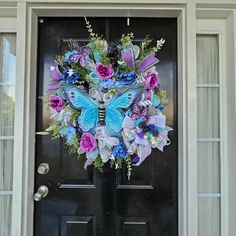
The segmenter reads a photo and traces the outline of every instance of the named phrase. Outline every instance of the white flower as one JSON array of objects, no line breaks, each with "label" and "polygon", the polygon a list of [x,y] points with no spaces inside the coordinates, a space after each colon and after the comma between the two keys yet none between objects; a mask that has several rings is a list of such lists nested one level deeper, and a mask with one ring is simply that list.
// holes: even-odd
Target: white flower
[{"label": "white flower", "polygon": [[67,73],[69,76],[70,78],[74,73],[74,69],[70,68]]}]

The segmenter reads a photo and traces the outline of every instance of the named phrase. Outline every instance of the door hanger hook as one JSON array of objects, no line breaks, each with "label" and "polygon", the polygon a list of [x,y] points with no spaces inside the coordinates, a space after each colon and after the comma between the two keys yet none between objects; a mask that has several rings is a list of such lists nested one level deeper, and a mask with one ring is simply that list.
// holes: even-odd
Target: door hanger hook
[{"label": "door hanger hook", "polygon": [[130,19],[131,18],[127,17],[127,26],[130,26]]}]

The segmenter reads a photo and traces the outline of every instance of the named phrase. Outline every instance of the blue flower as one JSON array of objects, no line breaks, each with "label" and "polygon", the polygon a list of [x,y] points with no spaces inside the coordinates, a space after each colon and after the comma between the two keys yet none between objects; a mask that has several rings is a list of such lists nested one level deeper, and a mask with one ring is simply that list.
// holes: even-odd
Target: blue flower
[{"label": "blue flower", "polygon": [[62,80],[63,80],[67,83],[72,84],[76,82],[77,80],[81,79],[81,75],[73,71],[73,69],[66,69],[68,68],[64,69],[62,76]]},{"label": "blue flower", "polygon": [[118,80],[121,84],[126,85],[130,85],[135,82],[136,77],[136,73],[133,71],[131,72],[123,72],[118,76]]},{"label": "blue flower", "polygon": [[78,53],[76,52],[78,51],[74,50],[72,51],[67,51],[64,56],[64,62],[70,63],[71,61],[70,57]]},{"label": "blue flower", "polygon": [[127,150],[127,149],[123,143],[120,144],[115,146],[114,147],[112,153],[115,158],[119,159],[124,158],[124,159],[126,158],[128,153]]},{"label": "blue flower", "polygon": [[110,88],[114,87],[115,82],[113,81],[115,80],[109,79],[107,80],[105,80],[100,83],[100,87],[101,86],[106,89],[110,89]]},{"label": "blue flower", "polygon": [[76,129],[73,127],[66,127],[68,128],[64,128],[60,130],[61,135],[65,136],[68,144],[70,144],[74,138],[76,133]]}]

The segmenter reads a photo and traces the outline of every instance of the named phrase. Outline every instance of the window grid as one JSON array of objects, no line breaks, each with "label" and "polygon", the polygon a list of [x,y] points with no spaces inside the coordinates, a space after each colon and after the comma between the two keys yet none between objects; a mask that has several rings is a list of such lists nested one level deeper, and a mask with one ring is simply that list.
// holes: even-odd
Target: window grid
[{"label": "window grid", "polygon": [[198,83],[197,86],[197,88],[218,88],[221,86],[217,83],[218,84],[212,84]]}]

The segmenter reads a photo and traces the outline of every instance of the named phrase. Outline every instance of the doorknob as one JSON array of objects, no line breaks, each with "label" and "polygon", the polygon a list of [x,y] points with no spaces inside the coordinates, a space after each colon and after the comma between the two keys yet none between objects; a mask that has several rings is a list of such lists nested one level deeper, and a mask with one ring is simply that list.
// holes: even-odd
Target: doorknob
[{"label": "doorknob", "polygon": [[38,168],[38,170],[37,170],[39,174],[44,175],[48,173],[49,171],[49,164],[47,163],[41,163]]},{"label": "doorknob", "polygon": [[35,201],[39,201],[43,199],[41,198],[44,198],[48,195],[49,191],[48,187],[45,185],[41,185],[38,189],[36,193],[34,195],[34,199]]}]

